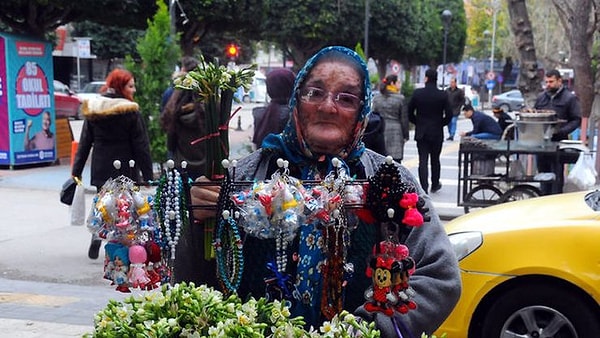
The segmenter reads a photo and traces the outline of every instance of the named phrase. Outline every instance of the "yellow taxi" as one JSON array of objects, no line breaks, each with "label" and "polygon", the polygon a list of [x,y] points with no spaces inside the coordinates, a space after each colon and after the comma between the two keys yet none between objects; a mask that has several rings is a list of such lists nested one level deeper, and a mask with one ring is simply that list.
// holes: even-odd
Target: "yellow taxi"
[{"label": "yellow taxi", "polygon": [[496,205],[457,218],[447,223],[446,230],[457,254],[462,277],[463,291],[459,301],[452,313],[437,331],[437,336],[445,332],[449,338],[550,337],[559,338],[575,338],[600,337],[600,191],[585,191],[541,197]]}]

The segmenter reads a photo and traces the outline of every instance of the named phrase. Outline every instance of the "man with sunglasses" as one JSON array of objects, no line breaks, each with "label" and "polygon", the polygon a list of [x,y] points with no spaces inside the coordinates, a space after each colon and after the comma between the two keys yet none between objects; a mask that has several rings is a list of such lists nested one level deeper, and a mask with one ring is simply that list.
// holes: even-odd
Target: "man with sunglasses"
[{"label": "man with sunglasses", "polygon": [[428,69],[425,74],[425,88],[420,88],[415,90],[408,104],[408,111],[409,121],[415,125],[415,134],[414,138],[417,143],[417,147],[419,158],[418,173],[421,186],[427,193],[429,186],[429,172],[428,163],[431,162],[431,192],[434,193],[441,189],[440,174],[441,169],[440,158],[441,151],[444,138],[443,127],[449,124],[453,115],[452,108],[446,92],[437,88],[437,71],[433,69]]}]

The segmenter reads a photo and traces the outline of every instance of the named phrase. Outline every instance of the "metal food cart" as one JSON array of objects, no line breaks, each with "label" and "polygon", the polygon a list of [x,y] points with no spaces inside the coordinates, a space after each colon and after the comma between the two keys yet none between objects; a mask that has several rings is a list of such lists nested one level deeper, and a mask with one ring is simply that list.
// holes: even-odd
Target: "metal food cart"
[{"label": "metal food cart", "polygon": [[547,183],[556,184],[556,173],[537,173],[536,156],[543,155],[554,157],[558,164],[559,158],[558,153],[559,147],[557,142],[546,141],[536,144],[525,142],[506,140],[482,140],[471,138],[463,138],[459,147],[458,166],[458,179],[457,205],[464,207],[465,214],[469,212],[471,208],[479,208],[505,202],[541,196],[540,183]]}]

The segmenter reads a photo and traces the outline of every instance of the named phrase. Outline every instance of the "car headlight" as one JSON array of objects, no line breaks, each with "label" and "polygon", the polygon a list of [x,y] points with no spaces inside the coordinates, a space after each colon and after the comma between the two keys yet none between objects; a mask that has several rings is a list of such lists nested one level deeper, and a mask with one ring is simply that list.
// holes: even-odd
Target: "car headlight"
[{"label": "car headlight", "polygon": [[454,233],[449,235],[449,238],[452,245],[457,258],[459,261],[473,252],[480,247],[483,241],[481,232],[462,232],[460,233]]}]

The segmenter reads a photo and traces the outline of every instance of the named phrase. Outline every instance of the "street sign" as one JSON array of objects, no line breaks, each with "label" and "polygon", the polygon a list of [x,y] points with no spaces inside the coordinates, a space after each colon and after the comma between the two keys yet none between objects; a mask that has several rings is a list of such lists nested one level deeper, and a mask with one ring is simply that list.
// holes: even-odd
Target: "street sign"
[{"label": "street sign", "polygon": [[392,61],[391,64],[391,70],[393,74],[399,74],[400,72],[400,64],[396,61]]},{"label": "street sign", "polygon": [[85,58],[90,58],[91,54],[91,46],[90,39],[88,38],[80,38],[76,39],[77,43],[78,57]]},{"label": "street sign", "polygon": [[487,80],[486,82],[486,86],[488,90],[492,90],[495,86],[495,81],[493,80]]},{"label": "street sign", "polygon": [[486,78],[489,80],[494,80],[495,78],[495,72],[491,71],[486,74]]},{"label": "street sign", "polygon": [[502,74],[498,74],[497,79],[498,83],[502,84],[503,82],[503,78]]}]

